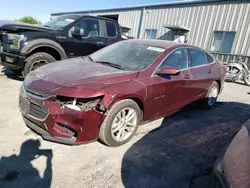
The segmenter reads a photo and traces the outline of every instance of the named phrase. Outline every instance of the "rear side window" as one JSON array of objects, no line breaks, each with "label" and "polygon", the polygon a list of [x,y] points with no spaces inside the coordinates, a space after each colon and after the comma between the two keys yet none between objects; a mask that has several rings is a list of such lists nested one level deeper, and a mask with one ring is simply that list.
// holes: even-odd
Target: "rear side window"
[{"label": "rear side window", "polygon": [[206,54],[207,58],[208,65],[209,64],[210,64],[214,62],[214,60],[210,55]]},{"label": "rear side window", "polygon": [[189,49],[191,61],[191,67],[195,67],[205,65],[207,64],[207,58],[205,53],[200,50],[196,49]]},{"label": "rear side window", "polygon": [[107,35],[109,37],[116,37],[117,33],[116,31],[116,27],[114,23],[106,21],[106,25]]}]

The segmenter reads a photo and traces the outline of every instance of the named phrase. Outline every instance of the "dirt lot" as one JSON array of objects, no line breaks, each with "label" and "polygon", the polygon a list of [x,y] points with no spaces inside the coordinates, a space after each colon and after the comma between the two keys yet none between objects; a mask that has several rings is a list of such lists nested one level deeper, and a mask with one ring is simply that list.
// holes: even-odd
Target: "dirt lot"
[{"label": "dirt lot", "polygon": [[[124,187],[128,188],[139,187],[196,188],[200,188],[213,187],[210,183],[211,178],[210,173],[213,164],[223,148],[228,145],[231,139],[244,122],[248,120],[250,116],[250,102],[249,87],[239,84],[226,84],[223,92],[216,107],[210,110],[200,110],[193,107],[189,107],[168,118],[158,120],[140,127],[137,134],[130,143],[118,148],[109,148],[97,142],[86,145],[78,146],[65,146],[44,141],[25,127],[18,109],[17,101],[18,99],[18,91],[22,81],[20,81],[2,76],[0,78],[0,114],[0,149],[0,187],[20,187],[29,187],[33,188],[46,187],[84,188],[99,187]],[[39,140],[41,145],[39,149]]]}]

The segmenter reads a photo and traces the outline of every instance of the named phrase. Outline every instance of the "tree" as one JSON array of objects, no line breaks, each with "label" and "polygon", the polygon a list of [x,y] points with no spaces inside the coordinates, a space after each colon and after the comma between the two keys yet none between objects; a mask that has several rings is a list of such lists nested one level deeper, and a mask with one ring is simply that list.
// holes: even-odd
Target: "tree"
[{"label": "tree", "polygon": [[30,16],[26,16],[24,17],[19,19],[16,21],[30,24],[41,24],[41,22]]}]

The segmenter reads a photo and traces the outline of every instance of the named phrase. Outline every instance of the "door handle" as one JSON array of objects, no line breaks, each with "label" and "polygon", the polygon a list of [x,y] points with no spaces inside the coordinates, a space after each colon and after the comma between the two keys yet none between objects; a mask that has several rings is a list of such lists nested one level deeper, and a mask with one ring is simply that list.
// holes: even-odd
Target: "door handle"
[{"label": "door handle", "polygon": [[97,45],[103,45],[105,43],[101,41],[99,41],[98,40]]},{"label": "door handle", "polygon": [[184,79],[190,79],[190,75],[186,75],[185,74]]},{"label": "door handle", "polygon": [[212,72],[211,68],[210,70],[209,68],[208,73],[211,74]]}]

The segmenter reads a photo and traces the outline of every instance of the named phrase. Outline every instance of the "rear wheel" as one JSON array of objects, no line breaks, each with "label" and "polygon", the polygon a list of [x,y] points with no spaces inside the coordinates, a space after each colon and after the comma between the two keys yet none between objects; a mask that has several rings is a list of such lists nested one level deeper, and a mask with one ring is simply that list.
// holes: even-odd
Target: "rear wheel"
[{"label": "rear wheel", "polygon": [[244,76],[244,83],[249,86],[250,86],[250,74],[248,74]]},{"label": "rear wheel", "polygon": [[213,83],[210,88],[208,92],[207,98],[204,99],[200,101],[201,107],[205,108],[209,108],[213,107],[216,104],[219,93],[219,89],[220,89],[218,84],[217,82],[213,82]]},{"label": "rear wheel", "polygon": [[113,105],[103,123],[102,123],[99,135],[100,140],[107,145],[111,147],[116,147],[124,144],[128,142],[133,137],[136,132],[137,131],[140,120],[140,109],[138,105],[133,100],[127,99],[116,103]]},{"label": "rear wheel", "polygon": [[25,76],[30,72],[40,67],[49,63],[51,63],[57,60],[52,56],[49,54],[42,52],[38,52],[36,53],[35,53],[30,56],[25,60],[26,62],[23,73],[23,76]]}]

